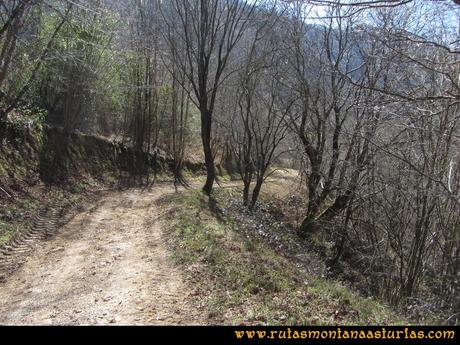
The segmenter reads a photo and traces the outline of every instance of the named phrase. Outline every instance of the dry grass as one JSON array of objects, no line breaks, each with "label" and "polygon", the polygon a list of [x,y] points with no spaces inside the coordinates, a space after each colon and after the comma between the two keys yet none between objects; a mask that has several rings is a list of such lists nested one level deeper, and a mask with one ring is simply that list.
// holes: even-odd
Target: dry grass
[{"label": "dry grass", "polygon": [[326,279],[312,273],[302,265],[296,263],[263,238],[251,234],[227,212],[225,206],[214,199],[210,199],[197,190],[175,194],[162,202],[174,203],[175,207],[169,215],[170,223],[169,242],[178,263],[182,265],[192,283],[196,286],[203,305],[207,306],[209,323],[214,324],[363,324],[401,324],[404,320],[386,307],[371,299],[363,298],[338,282]]}]

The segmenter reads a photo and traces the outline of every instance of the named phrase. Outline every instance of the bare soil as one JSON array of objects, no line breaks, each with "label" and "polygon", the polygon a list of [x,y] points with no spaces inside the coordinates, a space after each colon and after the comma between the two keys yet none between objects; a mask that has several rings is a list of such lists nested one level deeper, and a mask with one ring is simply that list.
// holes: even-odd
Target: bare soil
[{"label": "bare soil", "polygon": [[202,313],[197,307],[198,303],[180,270],[174,263],[165,241],[162,224],[162,216],[166,209],[155,202],[160,198],[175,191],[172,186],[157,186],[145,191],[137,189],[108,193],[91,209],[78,214],[69,222],[50,240],[41,243],[20,268],[0,284],[0,324],[55,325],[88,325],[105,324],[154,325],[205,324]]}]

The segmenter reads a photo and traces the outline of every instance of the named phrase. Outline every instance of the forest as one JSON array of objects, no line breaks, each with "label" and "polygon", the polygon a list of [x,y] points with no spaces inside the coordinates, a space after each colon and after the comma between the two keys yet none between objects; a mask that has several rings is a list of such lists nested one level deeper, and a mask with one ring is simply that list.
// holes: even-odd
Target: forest
[{"label": "forest", "polygon": [[[407,323],[458,325],[460,315],[460,1],[417,0],[0,0],[0,324],[44,323],[77,324],[115,323],[216,324],[274,324]],[[178,270],[182,278],[173,279],[169,288],[158,277],[154,287],[145,287],[146,299],[160,298],[162,310],[137,319],[125,318],[113,301],[118,297],[132,301],[114,287],[127,277],[100,289],[110,297],[72,294],[73,302],[57,318],[30,315],[41,295],[37,293],[21,316],[13,297],[21,298],[13,281],[54,268],[49,261],[61,252],[78,267],[76,257],[87,260],[102,247],[111,264],[81,263],[84,281],[117,264],[132,270],[171,254],[173,258],[160,268],[146,268],[143,285],[151,274],[167,277]],[[90,302],[81,302],[85,298],[109,304],[100,320],[85,314]],[[185,308],[191,300],[180,292],[196,289],[198,295],[207,296],[205,305]],[[175,291],[183,306],[175,317],[170,314],[174,297],[160,297],[165,290]],[[78,251],[72,231],[87,237],[88,251]],[[67,277],[68,269],[59,269],[55,277]],[[200,308],[206,308],[207,321],[200,319]],[[151,217],[167,213],[161,224]],[[107,230],[118,222],[125,230]],[[58,295],[61,287],[52,287],[49,293]],[[41,248],[30,250],[29,242]],[[153,242],[164,242],[159,250]]]}]

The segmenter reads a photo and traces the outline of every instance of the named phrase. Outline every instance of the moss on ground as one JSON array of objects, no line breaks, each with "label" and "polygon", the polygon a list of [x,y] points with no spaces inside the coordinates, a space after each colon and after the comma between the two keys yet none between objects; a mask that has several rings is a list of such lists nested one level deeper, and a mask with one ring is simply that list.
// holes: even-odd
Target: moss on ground
[{"label": "moss on ground", "polygon": [[0,220],[0,246],[8,242],[16,231],[17,231],[16,227],[14,225],[4,221]]}]

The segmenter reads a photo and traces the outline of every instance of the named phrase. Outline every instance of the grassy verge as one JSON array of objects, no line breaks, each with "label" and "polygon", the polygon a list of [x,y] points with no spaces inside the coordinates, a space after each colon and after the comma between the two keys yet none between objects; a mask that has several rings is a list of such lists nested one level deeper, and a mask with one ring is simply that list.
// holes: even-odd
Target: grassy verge
[{"label": "grassy verge", "polygon": [[163,202],[174,203],[175,207],[169,214],[170,225],[169,242],[178,263],[183,266],[193,284],[203,298],[201,303],[208,309],[209,323],[238,324],[396,324],[405,322],[388,308],[371,299],[361,297],[335,281],[309,274],[301,265],[297,265],[262,239],[250,236],[233,218],[222,212],[223,206],[196,190],[175,194]]}]

